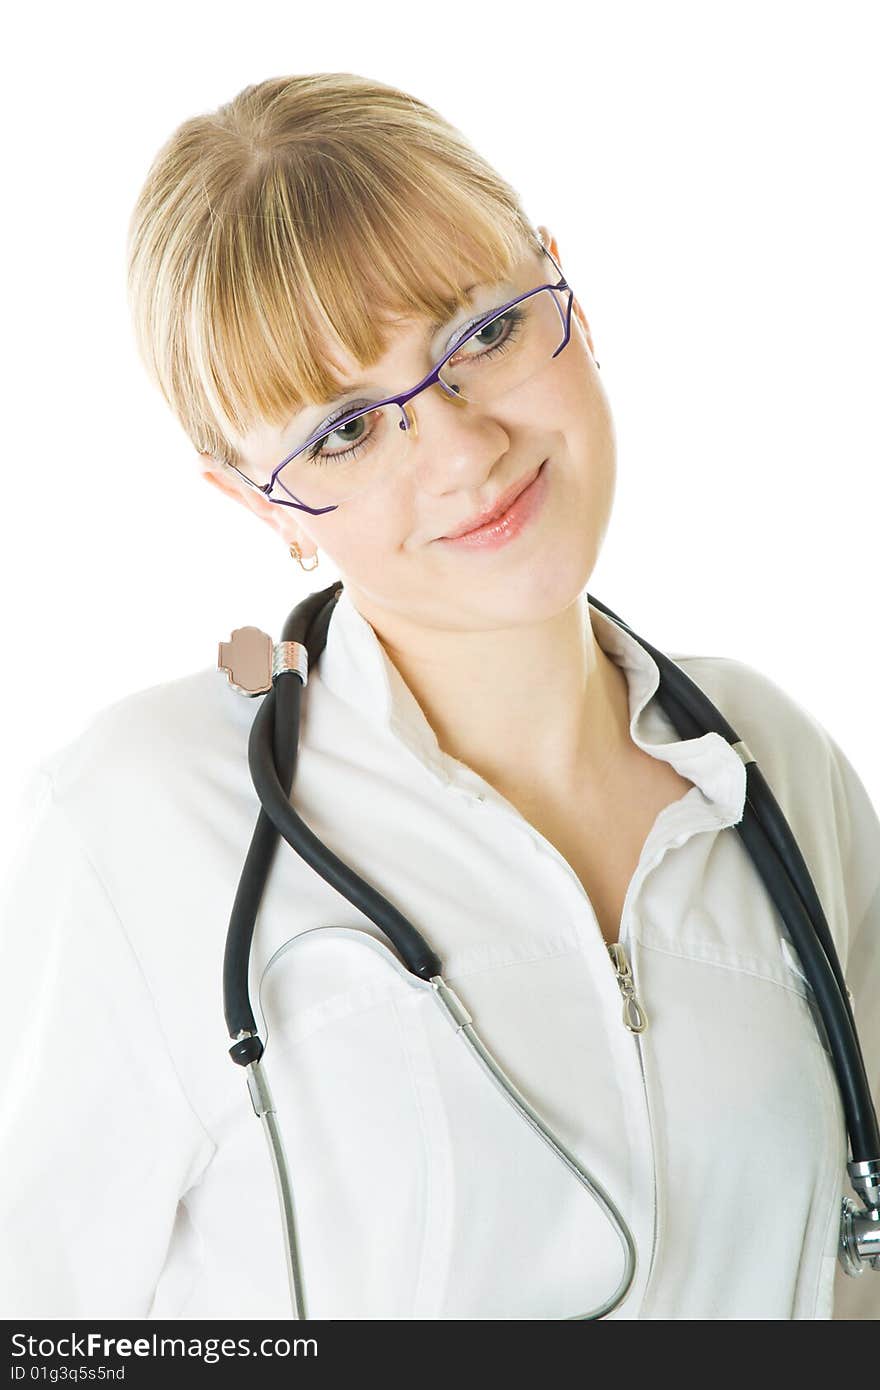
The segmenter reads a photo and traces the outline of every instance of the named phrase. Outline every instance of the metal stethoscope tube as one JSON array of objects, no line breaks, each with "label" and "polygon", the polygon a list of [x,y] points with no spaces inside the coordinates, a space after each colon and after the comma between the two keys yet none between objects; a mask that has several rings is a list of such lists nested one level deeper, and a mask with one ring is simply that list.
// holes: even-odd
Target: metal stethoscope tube
[{"label": "metal stethoscope tube", "polygon": [[[388,901],[317,838],[289,803],[298,749],[301,698],[308,672],[319,659],[342,582],[307,596],[287,618],[273,664],[272,680],[252,725],[248,747],[249,765],[261,807],[230,918],[223,968],[224,1007],[233,1061],[247,1068],[250,1097],[267,1135],[281,1207],[293,1317],[304,1320],[306,1313],[291,1181],[267,1079],[261,1062],[263,1048],[249,998],[248,969],[255,922],[278,842],[282,836],[311,867],[382,930],[413,980],[427,988],[500,1091],[602,1207],[616,1229],[624,1250],[624,1272],[614,1293],[582,1319],[602,1319],[624,1300],[636,1274],[636,1251],[632,1234],[610,1197],[538,1115],[478,1037],[467,1010],[442,977],[441,960],[416,928]],[[683,739],[714,731],[733,746],[746,765],[746,806],[737,830],[784,923],[818,1007],[837,1078],[850,1144],[849,1177],[865,1206],[863,1210],[844,1197],[841,1224],[840,1261],[849,1274],[859,1274],[867,1266],[880,1271],[880,1134],[845,980],[821,904],[794,836],[751,752],[705,694],[674,662],[649,644],[589,593],[588,600],[641,644],[660,668],[659,703]]]}]

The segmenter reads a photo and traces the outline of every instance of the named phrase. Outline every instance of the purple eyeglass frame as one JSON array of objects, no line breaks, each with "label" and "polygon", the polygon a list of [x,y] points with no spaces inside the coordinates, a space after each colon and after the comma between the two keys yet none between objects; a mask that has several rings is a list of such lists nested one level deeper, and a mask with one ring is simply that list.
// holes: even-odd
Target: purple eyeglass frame
[{"label": "purple eyeglass frame", "polygon": [[[416,386],[399,394],[360,407],[332,422],[333,431],[368,411],[392,404],[403,406],[420,393],[436,383],[455,399],[461,399],[439,379],[440,370],[461,346],[460,339]],[[568,291],[569,296],[565,319],[565,335],[562,342],[551,356],[551,360],[561,352],[570,340],[570,325],[574,293],[552,254],[542,245],[542,251],[551,261],[561,278],[555,283],[546,283],[524,293],[500,307],[489,312],[467,330],[466,338],[479,331],[489,322],[522,301],[548,289]],[[301,445],[284,459],[273,472],[267,484],[257,484],[234,465],[229,465],[250,487],[265,495],[269,502],[302,510],[314,515],[318,515],[337,509],[342,503],[315,509],[298,500],[288,501],[268,496],[280,471],[293,459],[330,432],[324,424]],[[404,412],[398,427],[405,430],[410,428]]]}]

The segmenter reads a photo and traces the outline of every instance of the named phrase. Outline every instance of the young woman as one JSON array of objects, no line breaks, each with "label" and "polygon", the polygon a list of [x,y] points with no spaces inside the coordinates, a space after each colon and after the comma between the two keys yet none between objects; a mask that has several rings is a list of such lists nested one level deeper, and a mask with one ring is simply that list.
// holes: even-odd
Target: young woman
[{"label": "young woman", "polygon": [[[131,217],[129,294],[142,358],[190,440],[206,479],[271,526],[308,570],[324,552],[344,581],[319,663],[308,675],[292,801],[315,833],[424,931],[481,1034],[522,1092],[609,1193],[633,1232],[639,1263],[617,1319],[774,1319],[878,1316],[880,1278],[847,1279],[835,1260],[847,1150],[839,1093],[797,958],[735,828],[745,811],[745,765],[720,734],[681,739],[657,701],[658,667],[636,639],[586,598],[615,495],[615,433],[587,319],[549,229],[531,224],[511,187],[443,118],[412,95],[349,73],[319,73],[265,81],[177,129],[157,155]],[[6,1027],[12,1052],[2,1153],[7,1316],[269,1318],[290,1315],[278,1203],[264,1140],[223,1030],[220,975],[227,923],[258,808],[246,745],[259,701],[242,699],[211,659],[198,671],[103,708],[75,741],[44,759],[33,780],[33,830],[13,883],[2,949],[21,999],[21,1027]],[[263,900],[252,954],[251,987],[266,1026],[266,1058],[293,1179],[308,1316],[315,1318],[570,1319],[600,1305],[621,1279],[621,1243],[606,1214],[497,1092],[428,999],[353,932],[381,936],[365,916],[282,844]],[[880,1082],[880,823],[860,779],[831,735],[768,677],[734,659],[675,656],[741,734],[782,806],[817,886],[850,987],[872,1085]],[[444,358],[438,379],[405,400],[378,405],[415,386]]]}]

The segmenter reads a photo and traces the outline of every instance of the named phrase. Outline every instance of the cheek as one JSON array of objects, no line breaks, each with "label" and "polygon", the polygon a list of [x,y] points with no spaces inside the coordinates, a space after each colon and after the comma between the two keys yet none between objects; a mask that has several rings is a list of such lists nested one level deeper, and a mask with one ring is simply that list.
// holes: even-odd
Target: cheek
[{"label": "cheek", "polygon": [[401,549],[412,527],[408,525],[405,505],[393,493],[393,489],[379,489],[374,497],[363,496],[341,505],[338,512],[327,525],[315,530],[316,543],[333,561],[342,573],[350,575],[352,579],[374,577],[389,569],[401,555]]},{"label": "cheek", "polygon": [[610,474],[612,478],[616,472],[617,444],[614,420],[609,401],[601,384],[597,382],[589,394],[581,414],[580,430],[597,472],[601,475]]},{"label": "cheek", "polygon": [[560,431],[568,438],[570,447],[591,464],[598,477],[615,470],[616,458],[616,438],[612,411],[600,375],[586,349],[578,342],[577,350],[565,365],[554,383],[552,402]]},{"label": "cheek", "polygon": [[592,395],[589,407],[584,413],[583,423],[569,438],[576,460],[582,460],[585,494],[585,505],[590,533],[596,546],[601,545],[610,521],[617,481],[617,448],[613,417],[604,392],[600,391]]}]

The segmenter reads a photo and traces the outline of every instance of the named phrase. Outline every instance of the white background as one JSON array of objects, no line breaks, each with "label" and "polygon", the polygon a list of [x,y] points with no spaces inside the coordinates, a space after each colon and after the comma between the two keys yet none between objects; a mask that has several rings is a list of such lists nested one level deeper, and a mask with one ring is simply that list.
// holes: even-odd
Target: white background
[{"label": "white background", "polygon": [[268,77],[319,70],[347,70],[402,86],[441,110],[518,188],[529,216],[556,234],[564,268],[588,316],[619,439],[619,484],[610,533],[588,589],[661,650],[737,657],[763,670],[830,729],[880,806],[876,633],[879,349],[876,5],[849,3],[582,3],[575,8],[480,5],[212,3],[15,8],[4,59],[4,502],[2,515],[4,847],[14,829],[18,781],[31,764],[74,736],[98,709],[136,690],[216,663],[217,643],[248,623],[275,634],[297,599],[338,577],[325,554],[315,577],[301,573],[274,532],[201,481],[191,445],[144,374],[134,351],[124,289],[125,232],[131,208],[154,153],[178,124]]}]

